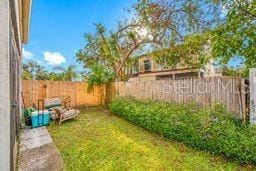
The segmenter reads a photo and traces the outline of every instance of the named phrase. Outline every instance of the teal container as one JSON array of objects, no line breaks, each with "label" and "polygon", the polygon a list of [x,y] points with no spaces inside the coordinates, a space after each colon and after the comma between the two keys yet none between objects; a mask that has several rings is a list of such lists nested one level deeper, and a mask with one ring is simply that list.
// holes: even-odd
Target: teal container
[{"label": "teal container", "polygon": [[47,125],[49,125],[50,118],[50,114],[48,110],[41,110],[39,111],[35,111],[31,113],[32,127],[33,128],[39,127]]}]

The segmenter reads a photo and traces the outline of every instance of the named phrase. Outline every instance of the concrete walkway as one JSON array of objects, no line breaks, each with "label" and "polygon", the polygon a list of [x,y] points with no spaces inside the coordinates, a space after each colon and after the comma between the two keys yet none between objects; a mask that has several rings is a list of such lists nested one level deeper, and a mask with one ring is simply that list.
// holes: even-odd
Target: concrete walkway
[{"label": "concrete walkway", "polygon": [[24,129],[22,130],[21,135],[20,141],[19,158],[18,170],[21,171],[38,171],[45,170],[50,171],[63,170],[64,168],[64,163],[62,159],[58,150],[52,140],[46,127],[39,127],[41,128],[29,129],[31,128]]}]

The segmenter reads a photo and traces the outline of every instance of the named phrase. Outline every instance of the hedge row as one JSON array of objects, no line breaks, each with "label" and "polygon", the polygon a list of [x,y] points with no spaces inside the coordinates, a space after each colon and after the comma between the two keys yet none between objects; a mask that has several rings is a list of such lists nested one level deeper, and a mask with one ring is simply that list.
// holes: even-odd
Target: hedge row
[{"label": "hedge row", "polygon": [[110,108],[111,112],[124,118],[129,121],[142,127],[150,131],[158,133],[170,139],[180,141],[190,145],[191,146],[203,150],[209,151],[215,154],[219,154],[231,159],[237,160],[243,163],[252,163],[256,164],[256,129],[247,125],[241,124],[239,120],[232,118],[233,115],[228,112],[221,106],[216,106],[210,109],[204,108],[194,105],[181,105],[162,102],[150,101],[142,101],[129,98],[120,98],[113,100],[110,104]]}]

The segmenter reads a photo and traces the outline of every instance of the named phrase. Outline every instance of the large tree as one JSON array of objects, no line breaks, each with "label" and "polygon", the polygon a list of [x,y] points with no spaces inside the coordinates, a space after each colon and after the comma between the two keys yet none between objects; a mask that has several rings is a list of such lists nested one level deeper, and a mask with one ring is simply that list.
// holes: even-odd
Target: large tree
[{"label": "large tree", "polygon": [[[90,68],[96,65],[103,65],[113,71],[118,79],[121,79],[123,69],[131,60],[131,58],[139,54],[161,48],[167,49],[173,46],[175,46],[184,42],[184,37],[191,34],[204,31],[213,25],[218,21],[218,17],[213,17],[219,7],[218,3],[202,2],[198,0],[193,0],[189,1],[183,0],[173,0],[168,2],[164,1],[143,0],[134,5],[134,16],[130,21],[125,20],[119,22],[117,29],[113,30],[108,30],[101,24],[96,24],[96,33],[94,34],[88,33],[85,35],[86,43],[85,47],[81,49],[77,52],[77,60],[83,63],[85,68]],[[205,12],[204,8],[208,8],[208,14],[204,16]]]}]

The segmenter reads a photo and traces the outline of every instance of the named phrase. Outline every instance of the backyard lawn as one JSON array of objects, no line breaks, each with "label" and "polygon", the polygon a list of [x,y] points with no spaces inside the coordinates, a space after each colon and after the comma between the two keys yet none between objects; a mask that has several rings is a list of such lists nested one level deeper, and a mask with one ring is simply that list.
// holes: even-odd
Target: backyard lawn
[{"label": "backyard lawn", "polygon": [[60,152],[68,170],[153,170],[252,170],[253,168],[249,166],[242,166],[237,163],[231,162],[219,157],[213,156],[208,153],[195,150],[181,143],[170,141],[158,135],[149,132],[137,126],[133,125],[125,120],[109,113],[106,107],[95,107],[82,110],[79,118],[75,120],[65,121],[59,129],[56,124],[51,124],[48,129],[54,141]]}]

